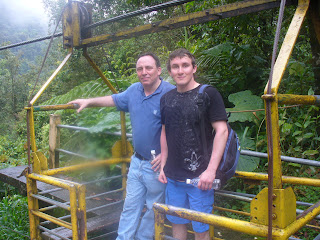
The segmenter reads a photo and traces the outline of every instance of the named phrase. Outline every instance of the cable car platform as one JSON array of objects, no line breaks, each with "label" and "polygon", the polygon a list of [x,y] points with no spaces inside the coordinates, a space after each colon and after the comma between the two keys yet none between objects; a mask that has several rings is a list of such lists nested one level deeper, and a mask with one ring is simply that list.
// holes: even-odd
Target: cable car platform
[{"label": "cable car platform", "polygon": [[[117,228],[123,204],[122,195],[122,191],[117,190],[106,192],[106,189],[97,187],[97,185],[91,186],[92,182],[81,183],[87,185],[85,193],[86,197],[86,223],[88,236],[94,237],[96,235],[104,234],[104,236],[116,237],[115,232]],[[56,208],[70,205],[70,195],[68,190],[61,188],[39,181],[37,181],[37,197],[39,200],[39,206],[41,210],[66,222],[70,222],[71,215],[65,215],[69,212],[58,209]],[[27,195],[26,178],[25,176],[20,176],[27,166],[18,166],[0,170],[0,181],[8,184],[18,189],[19,193],[23,195]],[[72,230],[65,227],[59,227],[52,222],[48,221],[44,221],[39,224],[42,239],[54,240],[65,239],[72,239]],[[70,177],[60,174],[54,176],[62,180],[70,180]]]}]

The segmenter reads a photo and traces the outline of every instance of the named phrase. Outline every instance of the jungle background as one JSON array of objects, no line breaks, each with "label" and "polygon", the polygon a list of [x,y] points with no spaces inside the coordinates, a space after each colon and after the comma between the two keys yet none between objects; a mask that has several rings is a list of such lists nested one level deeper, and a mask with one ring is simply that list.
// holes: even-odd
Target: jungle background
[{"label": "jungle background", "polygon": [[[240,16],[129,39],[89,48],[88,52],[116,88],[120,92],[138,80],[135,71],[135,60],[141,52],[153,51],[161,58],[163,72],[162,77],[167,81],[173,82],[165,69],[166,60],[170,52],[184,46],[198,58],[198,78],[200,82],[210,84],[216,87],[223,97],[228,112],[232,112],[229,121],[239,136],[242,149],[263,152],[267,152],[264,106],[261,97],[269,76],[274,38],[279,8]],[[24,109],[30,99],[53,72],[63,59],[66,53],[62,46],[62,38],[55,38],[37,84],[36,79],[48,45],[48,40],[2,51],[0,51],[0,169],[27,164],[26,123],[26,113]],[[110,149],[115,139],[104,135],[104,131],[120,131],[119,114],[114,108],[96,109],[85,109],[79,115],[73,110],[53,112],[61,115],[63,124],[67,124],[88,127],[91,134],[65,132],[61,134],[62,146],[85,155],[105,158],[111,155]],[[279,117],[282,155],[315,160],[319,161],[319,106],[286,106],[280,109]],[[75,50],[71,60],[40,98],[38,105],[62,104],[77,98],[101,96],[111,93],[84,58],[81,50]],[[305,95],[319,94],[320,79],[319,68],[319,47],[313,36],[312,26],[308,18],[304,24],[290,60],[280,88],[280,92]],[[0,233],[1,239],[27,239],[29,229],[26,197],[18,194],[17,190],[4,183],[0,183]],[[23,24],[10,21],[10,16],[4,10],[0,17],[0,45],[4,46],[51,34],[67,1],[61,0],[43,0],[50,20],[48,31],[36,21]],[[94,34],[110,33],[188,13],[199,11],[224,4],[237,2],[232,0],[212,0],[208,1],[196,1],[152,13],[123,20],[96,28]],[[93,5],[93,22],[95,22],[165,2],[158,0],[84,0]],[[38,148],[47,155],[48,145],[49,113],[36,113],[35,118],[36,135]],[[291,163],[283,163],[283,174],[287,175],[318,178],[320,174],[317,168]],[[267,160],[241,156],[239,170],[263,172],[267,171]],[[319,190],[312,187],[292,186],[297,196],[297,200],[313,203],[319,201]],[[267,184],[253,185],[238,179],[232,179],[226,187],[230,190],[255,194]],[[286,7],[280,37],[280,46],[292,18],[295,7]],[[296,236],[302,239],[312,239],[320,233],[304,227]],[[249,204],[230,201],[221,201],[221,205],[232,208],[248,210]],[[61,156],[62,163],[67,164],[68,158]],[[130,133],[129,116],[127,116],[127,128]],[[7,229],[14,229],[25,236]],[[255,110],[252,112],[240,112],[244,110]],[[62,32],[60,23],[58,31]],[[320,224],[314,220],[315,226]],[[230,216],[230,213],[220,213]]]}]

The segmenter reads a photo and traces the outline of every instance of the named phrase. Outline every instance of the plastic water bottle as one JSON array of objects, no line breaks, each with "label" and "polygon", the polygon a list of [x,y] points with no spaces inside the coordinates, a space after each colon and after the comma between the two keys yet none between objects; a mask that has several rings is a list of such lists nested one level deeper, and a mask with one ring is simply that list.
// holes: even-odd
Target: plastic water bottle
[{"label": "plastic water bottle", "polygon": [[155,150],[151,150],[152,159],[153,161],[156,157],[156,151]]},{"label": "plastic water bottle", "polygon": [[[151,150],[151,152],[152,160],[150,162],[154,160],[156,157],[156,151],[155,150]],[[160,173],[159,171],[156,172],[157,174],[158,177]]]},{"label": "plastic water bottle", "polygon": [[[200,178],[195,178],[193,179],[187,179],[186,182],[188,184],[190,184],[196,187],[197,187],[200,180]],[[212,189],[216,190],[220,189],[221,185],[221,183],[220,179],[214,179],[212,187]]]}]

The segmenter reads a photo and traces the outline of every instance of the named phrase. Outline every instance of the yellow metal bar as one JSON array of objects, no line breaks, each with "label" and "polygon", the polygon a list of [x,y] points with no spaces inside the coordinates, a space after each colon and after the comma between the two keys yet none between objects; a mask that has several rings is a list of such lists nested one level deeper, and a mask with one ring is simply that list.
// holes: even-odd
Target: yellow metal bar
[{"label": "yellow metal bar", "polygon": [[38,151],[37,150],[35,136],[34,119],[33,108],[31,107],[27,107],[29,108],[26,108],[29,120],[29,126],[30,136],[30,140],[31,150],[34,152]]},{"label": "yellow metal bar", "polygon": [[63,14],[62,22],[63,30],[63,34],[64,38],[63,39],[64,47],[68,48],[71,47],[75,47],[79,46],[80,42],[81,35],[80,24],[80,10],[79,8],[80,2],[74,1],[70,1],[65,10]]},{"label": "yellow metal bar", "polygon": [[62,104],[58,105],[48,105],[38,106],[34,106],[33,109],[35,111],[47,111],[56,110],[73,109],[77,109],[77,106],[73,104]]},{"label": "yellow metal bar", "polygon": [[[226,217],[209,214],[199,212],[187,209],[175,207],[159,203],[155,203],[154,208],[155,212],[158,211],[165,214],[168,214],[184,218],[195,221],[200,221],[207,224],[218,226],[230,229],[239,232],[247,233],[247,234],[264,237],[268,236],[268,227],[266,226],[248,222],[243,220],[231,219]],[[280,237],[284,235],[283,229],[273,228],[273,236]]]},{"label": "yellow metal bar", "polygon": [[79,229],[77,213],[78,206],[77,205],[77,198],[76,189],[75,187],[70,189],[70,198],[71,216],[71,223],[72,227],[73,239],[79,239]]},{"label": "yellow metal bar", "polygon": [[161,212],[156,209],[155,210],[154,212],[155,216],[155,239],[158,240],[164,240],[165,231],[164,228],[164,224],[165,214]]},{"label": "yellow metal bar", "polygon": [[113,159],[97,161],[92,161],[85,163],[77,165],[65,167],[63,167],[55,169],[50,169],[46,171],[42,171],[42,174],[45,175],[49,176],[59,174],[66,173],[83,169],[101,166],[108,165],[116,164],[125,162],[128,163],[130,162],[130,158],[113,158]]},{"label": "yellow metal bar", "polygon": [[279,94],[277,95],[278,99],[278,103],[281,104],[295,104],[312,105],[320,105],[320,96],[311,96],[305,95],[305,96],[290,94]]},{"label": "yellow metal bar", "polygon": [[[298,219],[287,227],[285,230],[286,236],[287,238],[294,234],[296,232],[301,228],[306,225],[306,223],[310,222],[313,219],[320,213],[320,207],[318,203],[318,206],[311,211],[309,213],[302,217]],[[314,206],[310,207],[311,208]]]},{"label": "yellow metal bar", "polygon": [[39,224],[39,217],[33,214],[33,211],[38,211],[39,208],[38,199],[32,198],[31,195],[37,193],[37,188],[36,181],[33,180],[27,177],[26,180],[27,191],[28,201],[28,211],[29,217],[30,231],[30,235],[31,239],[41,240],[40,239],[40,232],[38,228],[37,227]]},{"label": "yellow metal bar", "polygon": [[[273,153],[273,188],[276,189],[281,189],[282,187],[282,170],[281,165],[282,167],[281,155],[280,140],[279,123],[278,104],[276,101],[272,101],[271,104],[271,126],[267,126],[267,128],[271,128],[272,140],[272,146],[271,146]],[[268,158],[270,158],[271,157],[269,151],[269,147],[268,149]],[[266,115],[268,114],[266,110]],[[268,134],[268,138],[270,137]]]},{"label": "yellow metal bar", "polygon": [[[282,182],[285,183],[298,185],[302,185],[311,186],[320,187],[320,179],[315,179],[298,177],[284,176],[282,176]],[[260,173],[248,172],[237,171],[236,173],[236,177],[244,179],[258,180],[261,181],[268,181],[268,175],[264,173]]]},{"label": "yellow metal bar", "polygon": [[87,240],[87,227],[86,208],[86,202],[85,198],[86,194],[86,186],[84,185],[82,185],[77,187],[78,197],[78,205],[79,209],[78,210],[79,228],[80,231],[79,236],[80,240]]},{"label": "yellow metal bar", "polygon": [[[85,39],[82,40],[81,44],[84,46],[89,46],[94,45],[126,39],[142,35],[179,28],[190,25],[202,23],[219,19],[221,18],[222,14],[225,14],[225,17],[237,16],[242,14],[259,11],[281,5],[278,0],[252,0],[250,1],[243,1],[225,5],[214,8],[209,9],[202,11],[192,13],[177,17],[173,17],[160,22],[145,25],[132,28],[125,31],[117,32],[113,34],[107,34]],[[263,5],[273,5],[271,6],[266,6],[264,9]]]},{"label": "yellow metal bar", "polygon": [[84,56],[93,68],[98,74],[107,85],[113,93],[117,93],[117,91],[113,86],[111,83],[106,77],[100,69],[91,58],[88,54],[86,48],[83,50],[83,54]]},{"label": "yellow metal bar", "polygon": [[46,214],[42,212],[36,211],[32,211],[32,214],[36,215],[36,216],[48,221],[52,222],[53,223],[66,228],[72,230],[72,227],[70,223],[54,217],[50,215]]},{"label": "yellow metal bar", "polygon": [[73,48],[69,49],[69,52],[65,58],[59,66],[55,71],[49,78],[46,82],[41,88],[38,92],[33,98],[30,103],[31,105],[35,105],[34,104],[41,95],[46,89],[52,81],[57,75],[59,72],[67,62],[70,58],[72,55],[72,49]]},{"label": "yellow metal bar", "polygon": [[[274,66],[274,70],[272,78],[272,82],[271,91],[273,93],[277,93],[279,86],[287,65],[291,54],[298,36],[309,6],[309,0],[299,0],[298,6],[295,13],[288,30],[282,45],[277,59]],[[265,95],[267,91],[268,82],[265,89]]]},{"label": "yellow metal bar", "polygon": [[127,175],[127,164],[125,163],[124,162],[121,166],[121,173],[123,177],[122,180],[122,187],[123,191],[122,196],[124,200],[126,196],[126,191]]},{"label": "yellow metal bar", "polygon": [[230,209],[225,208],[216,206],[214,204],[213,208],[214,210],[225,211],[225,212],[229,212],[237,214],[246,216],[250,217],[251,214],[247,212],[241,211]]},{"label": "yellow metal bar", "polygon": [[74,188],[75,185],[78,185],[78,183],[75,183],[67,180],[55,178],[50,176],[41,175],[39,174],[33,173],[28,175],[28,178],[46,183],[52,185],[66,189],[70,191],[70,190]]},{"label": "yellow metal bar", "polygon": [[126,123],[125,114],[122,110],[120,113],[121,127],[121,137],[122,147],[121,151],[122,153],[122,157],[126,156],[128,155],[128,151],[126,141],[127,143],[126,130]]}]

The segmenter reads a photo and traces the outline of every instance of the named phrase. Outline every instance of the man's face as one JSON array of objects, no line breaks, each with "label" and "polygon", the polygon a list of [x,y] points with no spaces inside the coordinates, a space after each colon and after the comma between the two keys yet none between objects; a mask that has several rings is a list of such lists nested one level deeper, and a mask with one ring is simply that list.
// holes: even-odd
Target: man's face
[{"label": "man's face", "polygon": [[149,56],[144,56],[140,58],[139,58],[136,64],[136,70],[139,80],[145,88],[146,87],[150,87],[154,85],[159,79],[159,77],[161,73],[161,68],[156,66],[156,62],[153,57]]},{"label": "man's face", "polygon": [[170,72],[169,72],[171,76],[174,80],[176,82],[177,86],[181,86],[185,87],[189,84],[194,81],[194,73],[196,72],[197,68],[197,67],[192,65],[192,60],[187,56],[183,56],[185,57],[177,57],[171,60],[170,64],[171,68]]}]

